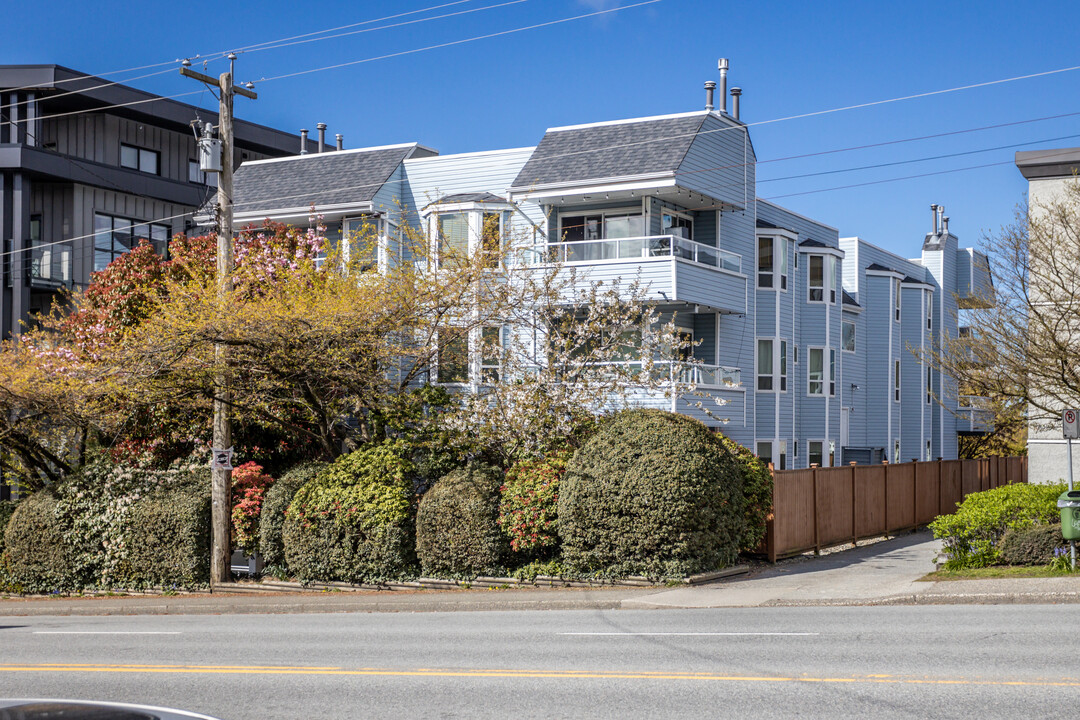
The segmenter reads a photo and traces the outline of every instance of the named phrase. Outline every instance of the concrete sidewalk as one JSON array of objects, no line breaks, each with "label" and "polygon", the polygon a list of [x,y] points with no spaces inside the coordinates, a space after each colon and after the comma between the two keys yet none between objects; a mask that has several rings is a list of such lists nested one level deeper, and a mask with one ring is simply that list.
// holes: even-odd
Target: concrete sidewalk
[{"label": "concrete sidewalk", "polygon": [[819,557],[805,556],[754,571],[748,575],[693,587],[663,588],[520,588],[481,590],[436,590],[178,595],[0,599],[0,616],[53,615],[227,614],[270,613],[513,611],[587,609],[591,610],[836,605],[1051,603],[1080,603],[1080,577],[931,581],[919,581],[934,569],[933,560],[940,547],[927,530]]}]

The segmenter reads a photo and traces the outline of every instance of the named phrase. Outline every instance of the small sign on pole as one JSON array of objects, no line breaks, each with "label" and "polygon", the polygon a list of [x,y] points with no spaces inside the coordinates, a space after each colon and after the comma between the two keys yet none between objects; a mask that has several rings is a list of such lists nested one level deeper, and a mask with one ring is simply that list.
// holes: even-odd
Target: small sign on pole
[{"label": "small sign on pole", "polygon": [[212,448],[211,469],[233,470],[231,460],[233,453],[233,447],[223,449]]},{"label": "small sign on pole", "polygon": [[1065,409],[1062,414],[1063,437],[1066,439],[1080,439],[1080,410],[1074,409]]}]

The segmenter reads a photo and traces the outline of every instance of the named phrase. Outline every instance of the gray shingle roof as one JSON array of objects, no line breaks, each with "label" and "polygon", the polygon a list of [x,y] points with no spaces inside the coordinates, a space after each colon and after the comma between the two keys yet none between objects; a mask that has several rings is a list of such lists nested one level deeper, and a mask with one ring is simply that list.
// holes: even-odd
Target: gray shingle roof
[{"label": "gray shingle roof", "polygon": [[842,304],[857,307],[861,307],[854,297],[845,290],[842,290]]},{"label": "gray shingle roof", "polygon": [[828,247],[825,243],[811,239],[807,239],[799,243],[800,247],[805,247],[824,248]]},{"label": "gray shingle roof", "polygon": [[367,151],[327,152],[279,161],[246,163],[239,167],[234,176],[234,195],[236,211],[244,214],[253,212],[302,207],[314,203],[318,205],[369,202],[416,145],[404,145]]},{"label": "gray shingle roof", "polygon": [[489,192],[477,192],[473,193],[462,193],[447,195],[440,198],[431,204],[436,205],[440,205],[462,203],[506,203],[505,198],[493,194]]},{"label": "gray shingle roof", "polygon": [[636,175],[677,170],[707,115],[701,114],[547,131],[512,185],[514,189],[526,190],[533,186]]},{"label": "gray shingle roof", "polygon": [[892,268],[882,265],[878,263],[871,263],[867,268],[868,270],[879,271],[883,271],[896,273],[897,271]]}]

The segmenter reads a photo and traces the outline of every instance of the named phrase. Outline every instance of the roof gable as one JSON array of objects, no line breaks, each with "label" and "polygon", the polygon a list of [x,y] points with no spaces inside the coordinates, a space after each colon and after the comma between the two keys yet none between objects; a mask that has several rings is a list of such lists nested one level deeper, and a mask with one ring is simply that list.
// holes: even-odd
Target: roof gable
[{"label": "roof gable", "polygon": [[238,168],[234,177],[234,199],[237,212],[243,214],[297,207],[369,202],[417,145],[409,144],[367,150],[335,151],[270,161],[260,161],[245,163]]},{"label": "roof gable", "polygon": [[515,189],[526,189],[537,186],[643,175],[666,172],[676,172],[707,115],[703,112],[686,115],[548,130],[513,183]]}]

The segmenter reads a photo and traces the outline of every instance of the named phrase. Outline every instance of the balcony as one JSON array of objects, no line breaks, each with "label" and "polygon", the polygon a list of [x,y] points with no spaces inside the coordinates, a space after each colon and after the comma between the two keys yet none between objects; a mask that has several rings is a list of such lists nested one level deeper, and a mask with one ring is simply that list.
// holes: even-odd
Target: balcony
[{"label": "balcony", "polygon": [[957,430],[964,432],[988,432],[994,430],[994,413],[991,399],[983,396],[960,395],[958,399],[957,419]]},{"label": "balcony", "polygon": [[[691,363],[665,362],[655,362],[652,369],[655,379],[665,381],[672,379],[681,384],[691,384],[698,388],[711,389],[731,389],[741,385],[741,370],[737,367]],[[627,366],[634,374],[642,372],[643,364],[639,361],[632,361],[623,363],[607,363],[613,365]]]},{"label": "balcony", "polygon": [[647,299],[655,302],[686,303],[709,307],[721,312],[742,313],[746,310],[747,278],[742,273],[741,256],[675,235],[663,235],[584,241],[548,243],[548,259],[575,268],[578,280],[574,290],[586,290],[591,283],[602,282],[606,288],[639,278],[647,290]]},{"label": "balcony", "polygon": [[28,251],[30,258],[28,270],[28,276],[30,287],[38,289],[57,289],[63,287],[70,287],[72,280],[72,249],[70,245],[49,243],[33,243]]}]

